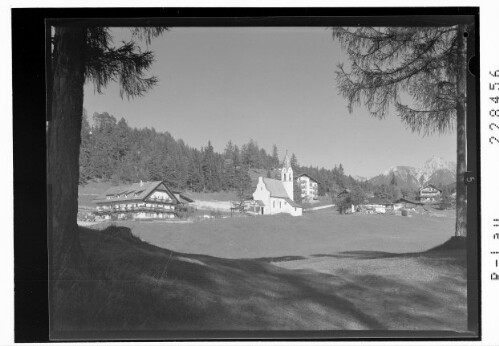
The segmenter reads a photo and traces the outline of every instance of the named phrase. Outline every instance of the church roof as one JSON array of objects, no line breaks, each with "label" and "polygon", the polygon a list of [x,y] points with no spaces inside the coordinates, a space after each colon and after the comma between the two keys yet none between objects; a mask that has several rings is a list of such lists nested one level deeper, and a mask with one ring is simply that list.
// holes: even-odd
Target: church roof
[{"label": "church roof", "polygon": [[259,200],[255,200],[255,201],[259,206],[264,207],[265,205],[263,201]]},{"label": "church roof", "polygon": [[[113,186],[97,197],[94,201],[97,203],[107,203],[119,201],[145,200],[149,195],[161,185],[165,187],[166,191],[175,203],[179,203],[177,199],[171,191],[166,185],[163,181],[151,181],[153,182],[134,183],[130,185]],[[111,198],[109,201],[106,196],[110,196]]]},{"label": "church roof", "polygon": [[309,178],[309,179],[314,181],[314,182],[318,183],[317,179],[313,178],[313,177],[306,173],[301,173],[303,174],[299,174],[296,178],[296,179],[300,177],[305,176]]},{"label": "church roof", "polygon": [[285,199],[292,207],[303,208],[303,207],[295,202],[289,198],[285,198]]},{"label": "church roof", "polygon": [[270,193],[271,198],[272,197],[285,198],[289,198],[289,197],[283,184],[282,181],[274,179],[267,178],[263,178],[263,181],[267,189]]}]

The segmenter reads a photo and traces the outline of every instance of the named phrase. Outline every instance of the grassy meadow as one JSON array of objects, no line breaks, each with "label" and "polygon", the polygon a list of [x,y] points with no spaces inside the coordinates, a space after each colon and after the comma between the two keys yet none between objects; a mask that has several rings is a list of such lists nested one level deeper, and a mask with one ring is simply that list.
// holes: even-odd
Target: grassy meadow
[{"label": "grassy meadow", "polygon": [[[136,236],[149,243],[175,251],[226,258],[253,258],[287,256],[292,255],[304,256],[320,254],[327,254],[345,251],[379,251],[400,253],[425,251],[448,240],[453,234],[455,220],[452,216],[433,217],[425,215],[416,215],[409,217],[390,215],[367,215],[363,214],[341,215],[330,209],[315,212],[305,213],[300,218],[287,215],[261,216],[254,217],[215,219],[185,224],[159,222],[137,222],[133,221],[115,222],[114,224],[129,227]],[[95,227],[105,228],[110,224],[102,224]]]},{"label": "grassy meadow", "polygon": [[55,290],[51,320],[52,337],[59,338],[71,337],[76,332],[91,338],[97,332],[163,331],[208,330],[451,330],[464,331],[466,327],[466,256],[463,247],[454,248],[450,246],[426,251],[450,239],[455,219],[448,217],[433,217],[417,215],[412,218],[382,215],[339,215],[330,211],[321,211],[298,218],[283,216],[216,219],[184,224],[153,222],[129,222],[119,226],[100,225],[101,229],[80,228],[80,238],[88,260],[88,279],[74,277],[62,282]]}]

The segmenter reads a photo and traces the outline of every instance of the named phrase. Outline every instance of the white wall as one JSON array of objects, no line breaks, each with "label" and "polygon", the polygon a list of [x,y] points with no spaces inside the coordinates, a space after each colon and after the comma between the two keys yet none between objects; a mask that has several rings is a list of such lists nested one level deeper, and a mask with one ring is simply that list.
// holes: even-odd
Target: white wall
[{"label": "white wall", "polygon": [[253,200],[261,200],[265,204],[264,211],[264,215],[272,215],[282,213],[288,213],[294,216],[298,216],[302,215],[302,208],[298,208],[292,207],[284,198],[279,198],[271,197],[270,194],[265,185],[261,176],[259,179],[257,186],[253,195]]},{"label": "white wall", "polygon": [[[289,204],[285,199],[279,198],[270,197],[271,203],[271,214],[287,213],[292,215],[294,216],[298,216],[302,215],[302,208],[294,207]],[[274,204],[275,202],[275,206],[274,208]]]},{"label": "white wall", "polygon": [[[318,184],[312,180],[307,176],[302,176],[300,177],[299,177],[297,182],[302,192],[302,197],[315,197],[314,187],[318,187]],[[302,182],[306,183],[302,187]]]},{"label": "white wall", "polygon": [[261,200],[265,205],[264,210],[264,214],[271,214],[270,205],[270,193],[267,189],[263,181],[263,177],[259,177],[258,183],[254,193],[253,194],[253,199],[256,200]]},{"label": "white wall", "polygon": [[289,198],[294,201],[293,187],[294,179],[293,175],[293,171],[291,167],[287,168],[289,169],[283,168],[282,167],[281,174],[281,180],[284,186]]},{"label": "white wall", "polygon": [[154,191],[149,197],[148,199],[156,199],[154,198],[161,200],[167,201],[171,201],[172,200],[170,196],[166,192],[162,191]]}]

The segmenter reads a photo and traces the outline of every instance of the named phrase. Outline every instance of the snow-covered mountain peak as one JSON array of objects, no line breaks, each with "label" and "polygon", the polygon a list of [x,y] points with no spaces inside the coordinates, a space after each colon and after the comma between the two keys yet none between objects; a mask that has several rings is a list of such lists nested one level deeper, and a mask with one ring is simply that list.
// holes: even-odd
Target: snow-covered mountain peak
[{"label": "snow-covered mountain peak", "polygon": [[447,161],[441,157],[433,156],[420,168],[416,168],[408,166],[395,166],[391,167],[380,175],[371,179],[369,179],[377,184],[389,184],[394,181],[401,186],[408,186],[412,188],[418,188],[428,184],[448,184],[455,181],[455,163]]},{"label": "snow-covered mountain peak", "polygon": [[381,174],[386,175],[388,175],[394,172],[397,172],[398,168],[397,170],[398,166],[393,166],[391,167],[387,170],[386,170]]},{"label": "snow-covered mountain peak", "polygon": [[391,175],[395,173],[399,175],[414,174],[417,170],[416,168],[408,166],[394,166],[392,167],[391,167],[382,174],[385,175]]},{"label": "snow-covered mountain peak", "polygon": [[417,178],[419,181],[422,176],[424,182],[425,181],[428,180],[436,171],[441,170],[448,170],[454,173],[455,167],[455,163],[447,161],[441,157],[433,156],[427,160],[423,166],[417,172]]}]

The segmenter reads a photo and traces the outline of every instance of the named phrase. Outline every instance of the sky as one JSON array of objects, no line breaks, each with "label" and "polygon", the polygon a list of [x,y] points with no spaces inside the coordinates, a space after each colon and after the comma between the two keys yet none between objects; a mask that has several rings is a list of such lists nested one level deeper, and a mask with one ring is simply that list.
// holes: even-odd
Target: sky
[{"label": "sky", "polygon": [[[159,84],[142,97],[128,100],[120,98],[117,83],[111,84],[98,95],[90,82],[85,85],[84,106],[90,118],[94,112],[107,112],[119,119],[123,116],[131,127],[153,127],[158,131],[168,131],[175,139],[183,139],[189,146],[199,148],[211,141],[215,151],[222,152],[229,140],[240,146],[252,139],[269,152],[275,143],[282,157],[286,151],[294,153],[301,165],[331,168],[341,163],[346,173],[354,176],[373,177],[396,165],[420,167],[432,156],[438,156],[450,161],[456,161],[456,133],[423,137],[413,133],[404,126],[393,111],[383,120],[373,118],[362,105],[349,114],[346,101],[338,92],[334,74],[338,63],[348,63],[346,54],[327,28],[292,27],[288,28],[223,28],[174,28],[154,40],[148,48],[154,52],[155,61],[149,73],[159,78]],[[113,36],[117,43],[130,38],[127,30],[115,29]]]}]

